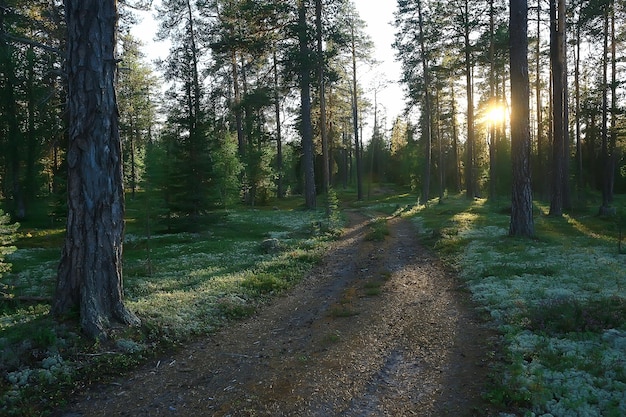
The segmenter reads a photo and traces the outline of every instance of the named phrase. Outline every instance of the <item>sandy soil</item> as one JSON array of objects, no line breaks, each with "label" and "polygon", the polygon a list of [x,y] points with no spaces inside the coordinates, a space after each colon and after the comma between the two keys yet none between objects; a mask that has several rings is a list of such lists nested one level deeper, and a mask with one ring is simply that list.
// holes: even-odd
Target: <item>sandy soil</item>
[{"label": "sandy soil", "polygon": [[487,360],[491,333],[481,325],[459,281],[443,267],[436,257],[420,245],[410,222],[399,218],[388,219],[391,234],[382,243],[363,240],[367,230],[367,218],[351,212],[351,225],[328,253],[321,264],[295,288],[262,309],[257,315],[192,344],[170,356],[163,357],[111,384],[95,386],[75,399],[68,408],[55,415],[64,417],[97,416],[482,416],[489,415],[488,406],[482,398],[489,370]]}]

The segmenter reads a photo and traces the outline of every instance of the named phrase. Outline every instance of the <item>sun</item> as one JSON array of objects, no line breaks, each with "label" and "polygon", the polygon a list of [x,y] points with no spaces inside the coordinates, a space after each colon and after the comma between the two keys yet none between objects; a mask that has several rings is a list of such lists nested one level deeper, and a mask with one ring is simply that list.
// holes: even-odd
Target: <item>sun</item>
[{"label": "sun", "polygon": [[502,105],[498,104],[490,105],[485,115],[486,122],[490,124],[495,125],[502,123],[505,119],[505,109]]}]

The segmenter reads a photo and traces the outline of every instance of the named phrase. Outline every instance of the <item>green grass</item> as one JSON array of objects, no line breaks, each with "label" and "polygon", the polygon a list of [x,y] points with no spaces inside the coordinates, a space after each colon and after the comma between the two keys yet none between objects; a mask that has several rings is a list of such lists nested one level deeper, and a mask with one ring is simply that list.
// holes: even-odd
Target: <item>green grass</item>
[{"label": "green grass", "polygon": [[[372,192],[372,198],[358,203],[354,190],[337,190],[341,206],[366,212],[373,218],[398,214],[414,222],[421,240],[457,271],[478,308],[501,335],[501,352],[493,358],[494,383],[486,396],[504,410],[518,415],[589,416],[626,416],[626,284],[626,256],[619,253],[620,232],[624,226],[625,196],[616,196],[617,217],[597,217],[597,199],[581,204],[563,218],[547,217],[547,202],[535,202],[536,239],[522,239],[508,237],[509,202],[448,196],[441,204],[435,199],[424,205],[416,205],[416,197],[409,194],[386,195]],[[0,381],[1,413],[30,416],[61,403],[65,393],[82,378],[97,379],[141,362],[159,349],[179,345],[197,335],[207,334],[231,320],[251,316],[262,303],[296,283],[321,257],[327,237],[323,210],[312,212],[302,211],[300,200],[286,200],[264,209],[239,209],[213,213],[193,232],[166,233],[153,225],[149,229],[139,218],[128,218],[124,258],[125,293],[128,306],[142,317],[143,328],[121,331],[105,344],[94,344],[81,338],[74,322],[54,324],[48,316],[48,303],[9,301],[0,303],[0,370],[5,377]],[[51,296],[63,237],[59,224],[44,229],[45,220],[22,224],[16,244],[19,250],[7,258],[13,265],[12,273],[2,278],[2,291],[13,296]],[[328,316],[338,318],[358,314],[349,303],[359,292],[373,297],[381,293],[386,275],[344,293],[341,302],[329,308]],[[259,246],[266,238],[280,239],[280,250],[268,255]],[[142,214],[142,200],[129,201],[128,216]],[[371,225],[384,240],[385,221],[376,219]],[[340,335],[331,335],[323,343],[338,343]],[[114,351],[115,355],[89,355]]]},{"label": "green grass", "polygon": [[382,287],[384,283],[379,281],[369,281],[364,284],[364,292],[366,296],[376,296],[381,294],[382,292]]},{"label": "green grass", "polygon": [[[13,269],[1,279],[2,291],[12,299],[0,302],[0,371],[5,377],[0,380],[0,414],[37,415],[63,401],[62,392],[84,379],[97,379],[117,374],[152,355],[155,351],[184,343],[192,337],[209,333],[231,321],[250,316],[271,297],[294,285],[318,262],[334,232],[324,233],[319,227],[325,220],[324,211],[303,211],[299,200],[291,199],[275,207],[259,209],[241,208],[211,213],[197,224],[195,230],[172,233],[155,225],[148,226],[139,218],[127,217],[123,266],[126,305],[142,318],[142,326],[138,329],[116,330],[109,341],[94,344],[80,337],[76,322],[56,323],[49,317],[49,302],[38,300],[52,297],[64,234],[64,230],[32,227],[47,223],[34,221],[20,228],[16,244],[18,250],[8,257]],[[267,254],[260,245],[267,237],[280,240],[280,251]],[[139,198],[128,202],[127,216],[141,215],[143,201]]]},{"label": "green grass", "polygon": [[330,308],[328,312],[329,317],[338,318],[344,318],[351,317],[355,316],[359,314],[359,312],[348,305],[338,305]]},{"label": "green grass", "polygon": [[[504,409],[526,415],[532,413],[565,417],[578,415],[593,416],[626,415],[626,366],[626,257],[618,252],[618,245],[621,217],[606,218],[597,216],[597,200],[590,205],[579,204],[573,212],[560,218],[549,217],[547,203],[536,202],[535,215],[536,239],[521,239],[508,236],[509,209],[504,205],[479,199],[470,200],[457,196],[446,199],[443,204],[432,203],[414,208],[403,213],[414,221],[424,242],[437,251],[449,265],[456,269],[490,323],[501,331],[503,361],[494,370],[494,384],[487,397]],[[624,207],[624,196],[619,196],[615,206]]]},{"label": "green grass", "polygon": [[328,333],[322,338],[321,343],[324,346],[334,345],[340,342],[341,340],[341,335],[338,331],[334,331],[336,332]]},{"label": "green grass", "polygon": [[387,223],[387,218],[378,217],[369,222],[367,232],[365,238],[366,240],[379,242],[384,240],[386,236],[388,236],[390,232]]},{"label": "green grass", "polygon": [[601,333],[608,329],[616,329],[624,326],[626,315],[626,299],[619,297],[610,297],[598,299],[584,300],[573,298],[551,299],[528,310],[528,321],[527,328],[535,332],[542,332],[555,335],[567,335],[573,333]]}]

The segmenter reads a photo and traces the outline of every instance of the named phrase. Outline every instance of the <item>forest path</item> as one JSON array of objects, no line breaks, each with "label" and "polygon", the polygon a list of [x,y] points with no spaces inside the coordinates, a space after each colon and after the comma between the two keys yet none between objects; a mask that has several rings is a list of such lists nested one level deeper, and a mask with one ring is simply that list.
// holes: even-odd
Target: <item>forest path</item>
[{"label": "forest path", "polygon": [[492,334],[480,324],[458,280],[444,268],[436,257],[418,243],[413,225],[403,218],[388,218],[390,233],[381,243],[366,240],[369,219],[357,213],[349,212],[350,225],[316,268],[301,283],[250,318],[232,325],[173,354],[132,372],[123,380],[95,387],[84,393],[64,412],[56,415],[65,417],[94,416],[408,416],[485,416],[487,406],[481,396],[487,380],[487,344]]}]

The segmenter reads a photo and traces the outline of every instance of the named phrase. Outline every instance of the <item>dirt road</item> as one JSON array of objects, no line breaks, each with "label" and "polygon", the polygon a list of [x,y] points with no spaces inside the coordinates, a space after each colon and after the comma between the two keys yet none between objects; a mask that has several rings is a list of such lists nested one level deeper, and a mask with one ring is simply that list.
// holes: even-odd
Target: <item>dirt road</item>
[{"label": "dirt road", "polygon": [[484,416],[488,414],[481,396],[486,382],[487,341],[491,335],[479,323],[457,279],[443,268],[439,261],[419,244],[411,222],[398,218],[388,219],[390,234],[383,242],[366,242],[367,218],[353,213],[350,227],[314,271],[296,287],[252,317],[191,345],[170,357],[165,357],[128,375],[127,379],[86,392],[59,416],[347,416]]}]

